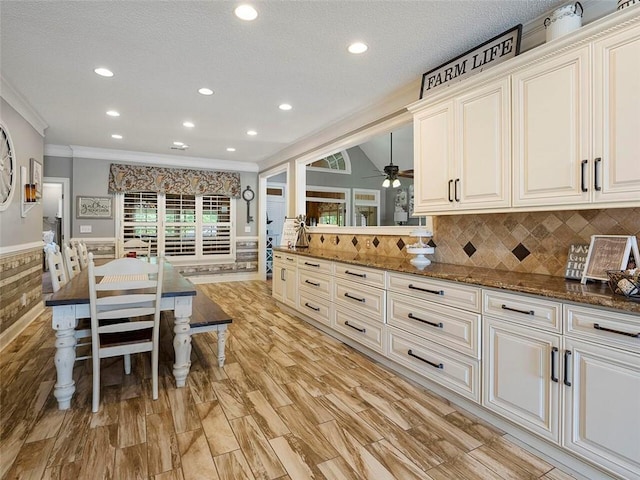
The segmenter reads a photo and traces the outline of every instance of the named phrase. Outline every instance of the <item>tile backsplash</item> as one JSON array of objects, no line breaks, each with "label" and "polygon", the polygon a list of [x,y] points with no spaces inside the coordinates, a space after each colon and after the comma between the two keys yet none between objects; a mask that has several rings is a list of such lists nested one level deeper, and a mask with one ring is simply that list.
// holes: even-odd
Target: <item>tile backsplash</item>
[{"label": "tile backsplash", "polygon": [[[472,214],[434,217],[434,235],[430,242],[436,246],[434,254],[429,256],[434,262],[485,267],[503,270],[564,276],[569,246],[576,243],[588,244],[592,234],[633,235],[640,238],[640,208],[624,208],[626,209],[571,210],[548,212],[516,212],[500,214]],[[398,257],[409,257],[404,246],[417,240],[410,237],[363,235],[341,235],[311,234],[310,247],[315,248]]]}]

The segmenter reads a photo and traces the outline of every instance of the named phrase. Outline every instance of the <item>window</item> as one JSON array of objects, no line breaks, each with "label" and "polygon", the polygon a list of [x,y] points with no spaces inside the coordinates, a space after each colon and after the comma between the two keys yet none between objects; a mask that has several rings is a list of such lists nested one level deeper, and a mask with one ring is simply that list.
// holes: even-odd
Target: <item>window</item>
[{"label": "window", "polygon": [[158,194],[150,193],[129,193],[121,194],[121,238],[125,241],[132,238],[138,238],[152,243],[152,254],[193,259],[233,257],[233,237],[232,222],[234,201],[227,196],[213,195],[200,196],[173,194]]},{"label": "window", "polygon": [[351,174],[351,164],[349,156],[346,150],[343,150],[315,161],[307,165],[307,170],[314,171],[322,171],[328,173],[336,173]]},{"label": "window", "polygon": [[306,212],[307,220],[310,225],[323,224],[342,226],[348,225],[349,197],[350,190],[348,189],[317,186],[308,186],[306,193]]},{"label": "window", "polygon": [[353,189],[354,218],[353,221],[353,226],[376,226],[380,225],[380,190],[364,189]]}]

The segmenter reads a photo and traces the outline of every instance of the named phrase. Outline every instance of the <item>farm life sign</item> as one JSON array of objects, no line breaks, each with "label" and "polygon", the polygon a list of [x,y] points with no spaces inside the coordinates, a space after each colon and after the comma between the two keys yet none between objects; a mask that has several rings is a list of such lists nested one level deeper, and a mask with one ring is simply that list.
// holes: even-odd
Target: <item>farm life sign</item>
[{"label": "farm life sign", "polygon": [[462,79],[482,71],[488,67],[496,65],[519,54],[522,29],[522,25],[520,24],[432,70],[423,74],[420,98],[440,87]]}]

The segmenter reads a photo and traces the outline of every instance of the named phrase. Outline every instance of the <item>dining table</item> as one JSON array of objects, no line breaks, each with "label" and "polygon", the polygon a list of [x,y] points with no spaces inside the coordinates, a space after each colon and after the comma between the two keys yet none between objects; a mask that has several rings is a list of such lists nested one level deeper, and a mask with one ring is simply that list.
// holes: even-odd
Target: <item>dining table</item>
[{"label": "dining table", "polygon": [[[76,349],[77,341],[75,331],[80,319],[90,318],[90,307],[88,270],[84,269],[45,301],[45,306],[52,308],[52,325],[56,338],[55,343],[56,351],[54,359],[57,375],[54,392],[60,410],[69,409],[75,390],[75,383],[73,379],[73,367],[76,360]],[[161,310],[173,312],[174,358],[173,373],[177,387],[184,387],[190,368],[191,343],[190,319],[192,312],[193,299],[197,292],[195,285],[183,276],[169,262],[164,262],[164,269],[162,287]],[[104,264],[107,260],[95,262]]]}]

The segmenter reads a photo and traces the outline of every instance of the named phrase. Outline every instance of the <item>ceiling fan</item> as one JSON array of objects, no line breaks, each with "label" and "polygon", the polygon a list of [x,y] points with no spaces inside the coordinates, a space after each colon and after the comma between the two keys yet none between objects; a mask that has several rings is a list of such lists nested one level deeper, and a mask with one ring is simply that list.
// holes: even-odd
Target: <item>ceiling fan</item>
[{"label": "ceiling fan", "polygon": [[390,136],[390,164],[385,166],[381,175],[386,177],[385,178],[382,184],[382,188],[389,188],[390,186],[394,188],[398,188],[402,185],[398,177],[414,178],[413,169],[409,169],[401,171],[398,166],[393,164],[393,134],[391,131]]}]

